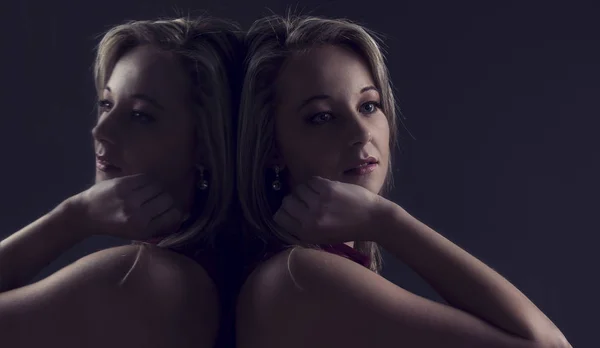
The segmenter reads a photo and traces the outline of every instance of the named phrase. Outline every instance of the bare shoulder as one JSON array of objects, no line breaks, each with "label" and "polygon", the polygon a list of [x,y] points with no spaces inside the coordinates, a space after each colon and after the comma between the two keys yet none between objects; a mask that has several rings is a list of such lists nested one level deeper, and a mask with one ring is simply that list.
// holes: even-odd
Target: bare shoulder
[{"label": "bare shoulder", "polygon": [[[129,269],[135,276],[134,286],[139,285],[145,288],[149,285],[159,293],[171,295],[181,294],[182,291],[190,291],[196,293],[199,291],[212,293],[216,293],[215,285],[204,268],[194,261],[187,257],[169,250],[148,245],[142,247],[135,245],[122,246],[122,250],[116,249],[112,252],[123,255],[128,259]],[[124,282],[128,282],[125,278]]]},{"label": "bare shoulder", "polygon": [[434,302],[405,290],[362,266],[348,259],[322,251],[302,248],[296,248],[282,252],[264,263],[252,273],[242,288],[238,301],[237,333],[241,348],[258,347],[265,348],[285,346],[289,348],[310,346],[315,348],[337,346],[348,348],[355,347],[437,347],[540,348],[533,343],[512,336],[467,313],[440,303]]},{"label": "bare shoulder", "polygon": [[[360,292],[364,292],[363,285],[383,282],[387,281],[364,267],[340,256],[318,250],[298,247],[281,252],[263,263],[249,276],[240,293],[237,312],[237,330],[240,347],[276,347],[280,346],[293,347],[311,346],[316,347],[343,346],[338,342],[330,340],[335,334],[335,327],[327,328],[322,337],[314,328],[335,320],[330,314],[349,315],[341,311],[345,305],[357,301],[361,301]],[[347,327],[343,330],[359,332],[360,327]],[[320,323],[315,320],[318,316]],[[373,346],[368,344],[361,346]]]},{"label": "bare shoulder", "polygon": [[[64,277],[71,277],[74,283],[89,281],[103,283],[109,288],[123,293],[123,300],[128,301],[127,295],[131,295],[134,299],[153,300],[153,306],[144,306],[145,310],[153,311],[160,310],[174,310],[192,304],[187,302],[202,298],[201,294],[211,297],[217,294],[215,286],[203,267],[187,257],[169,250],[149,245],[125,245],[99,251],[89,255],[75,262],[72,266],[78,272],[65,272]],[[98,292],[105,287],[98,287]]]},{"label": "bare shoulder", "polygon": [[5,342],[12,346],[32,347],[50,343],[64,347],[100,347],[104,346],[123,347],[144,346],[149,347],[190,346],[194,343],[201,346],[204,340],[212,341],[218,320],[218,308],[216,304],[216,291],[212,282],[201,267],[185,257],[160,248],[135,245],[125,245],[96,252],[81,259],[38,282],[24,287],[0,294],[0,332]]},{"label": "bare shoulder", "polygon": [[[301,297],[306,297],[313,293],[334,292],[338,290],[344,290],[347,294],[351,287],[359,291],[365,286],[381,286],[381,284],[392,284],[377,274],[350,260],[334,254],[315,249],[296,247],[281,252],[262,264],[250,275],[243,288],[243,294],[254,296],[254,289],[260,288],[260,293],[265,294],[265,291],[272,290],[277,293],[296,294]],[[264,295],[268,298],[274,297]]]}]

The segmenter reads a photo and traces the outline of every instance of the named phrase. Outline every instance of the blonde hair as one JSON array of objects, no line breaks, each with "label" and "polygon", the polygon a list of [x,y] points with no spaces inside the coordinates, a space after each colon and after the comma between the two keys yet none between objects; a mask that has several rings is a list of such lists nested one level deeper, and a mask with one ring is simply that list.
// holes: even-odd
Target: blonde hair
[{"label": "blonde hair", "polygon": [[95,87],[98,95],[100,96],[117,61],[130,50],[141,45],[152,45],[177,57],[188,73],[191,83],[190,98],[193,103],[197,126],[198,142],[206,156],[202,165],[206,168],[207,178],[211,178],[209,187],[195,198],[202,201],[201,211],[193,212],[196,218],[190,227],[178,233],[168,236],[159,243],[159,247],[178,247],[200,238],[213,241],[218,226],[225,221],[233,196],[234,187],[233,132],[232,116],[237,114],[237,102],[238,94],[235,89],[239,84],[243,59],[241,31],[236,24],[220,19],[203,17],[195,19],[185,18],[136,21],[132,21],[114,27],[106,32],[98,45],[94,68]]},{"label": "blonde hair", "polygon": [[[286,244],[318,248],[318,246],[304,243],[288,233],[278,228],[271,218],[281,203],[282,196],[275,197],[267,176],[267,166],[276,144],[274,131],[275,127],[276,80],[287,58],[294,54],[308,50],[319,45],[338,45],[351,49],[365,59],[382,97],[382,109],[388,119],[391,132],[390,137],[390,148],[397,146],[396,115],[396,105],[390,80],[384,57],[377,36],[365,28],[346,19],[330,19],[308,16],[271,16],[256,21],[247,32],[246,43],[247,54],[245,75],[241,98],[238,137],[239,146],[238,150],[237,165],[245,170],[238,175],[238,190],[241,205],[247,225],[260,239],[267,240],[274,237]],[[356,250],[370,257],[371,263],[369,268],[378,273],[381,269],[381,252],[375,242],[356,241],[354,245]],[[386,180],[385,191],[392,187],[391,162]]]}]

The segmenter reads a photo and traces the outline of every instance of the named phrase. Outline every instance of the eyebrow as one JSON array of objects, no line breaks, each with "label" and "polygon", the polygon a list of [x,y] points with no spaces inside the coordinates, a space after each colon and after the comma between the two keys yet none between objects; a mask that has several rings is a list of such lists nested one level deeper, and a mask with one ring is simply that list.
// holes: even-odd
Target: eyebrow
[{"label": "eyebrow", "polygon": [[[131,94],[131,98],[142,100],[147,102],[152,105],[156,108],[164,111],[165,109],[156,99],[149,96],[145,94],[137,93],[132,95]],[[108,86],[104,88],[106,90],[110,92],[111,92],[110,86],[109,88]]]},{"label": "eyebrow", "polygon": [[[302,108],[316,100],[321,100],[328,99],[332,98],[328,95],[323,94],[321,95],[315,95],[308,98],[302,101],[297,110],[301,110]],[[361,94],[371,90],[373,90],[379,93],[379,90],[374,86],[370,85],[363,88],[360,91]]]}]

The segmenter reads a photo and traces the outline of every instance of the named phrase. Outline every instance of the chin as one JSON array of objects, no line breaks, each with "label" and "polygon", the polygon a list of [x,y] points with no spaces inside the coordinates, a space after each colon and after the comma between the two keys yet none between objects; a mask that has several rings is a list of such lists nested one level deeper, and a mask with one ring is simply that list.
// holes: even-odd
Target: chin
[{"label": "chin", "polygon": [[382,191],[383,187],[382,181],[375,178],[369,177],[354,177],[352,178],[344,178],[344,180],[340,180],[343,182],[360,186],[372,192],[373,193],[378,194]]},{"label": "chin", "polygon": [[100,173],[96,172],[95,177],[95,182],[96,184],[101,182],[105,180],[105,179],[102,174],[103,173]]},{"label": "chin", "polygon": [[120,177],[121,175],[114,174],[108,173],[101,171],[96,171],[95,180],[96,183],[99,183],[108,180]]},{"label": "chin", "polygon": [[364,187],[367,189],[371,192],[378,195],[382,195],[384,190],[383,189],[383,185],[379,184],[375,184],[368,187]]}]

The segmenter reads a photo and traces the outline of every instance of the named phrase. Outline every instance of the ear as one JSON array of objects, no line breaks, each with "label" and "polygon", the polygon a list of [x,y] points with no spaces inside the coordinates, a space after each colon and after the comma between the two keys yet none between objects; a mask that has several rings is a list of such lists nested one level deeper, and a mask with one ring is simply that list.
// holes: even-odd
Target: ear
[{"label": "ear", "polygon": [[209,148],[209,144],[206,143],[207,138],[202,134],[198,125],[200,121],[194,119],[194,126],[192,130],[192,136],[190,145],[193,149],[190,155],[193,156],[194,163],[201,163],[205,165],[205,166],[209,163],[208,156],[210,156]]},{"label": "ear", "polygon": [[273,167],[278,166],[281,172],[285,167],[285,162],[281,153],[275,146],[271,151],[268,158],[267,162],[267,166],[270,168],[275,168]]},{"label": "ear", "polygon": [[200,146],[196,143],[192,154],[193,158],[195,164],[201,164],[199,163],[205,164],[208,162],[206,156],[207,154],[204,146]]},{"label": "ear", "polygon": [[200,146],[196,146],[192,153],[190,158],[193,164],[194,172],[198,175],[199,165],[204,169],[204,175],[210,175],[215,173],[211,173],[210,162],[209,158],[207,156],[207,151],[203,150],[204,147]]}]

